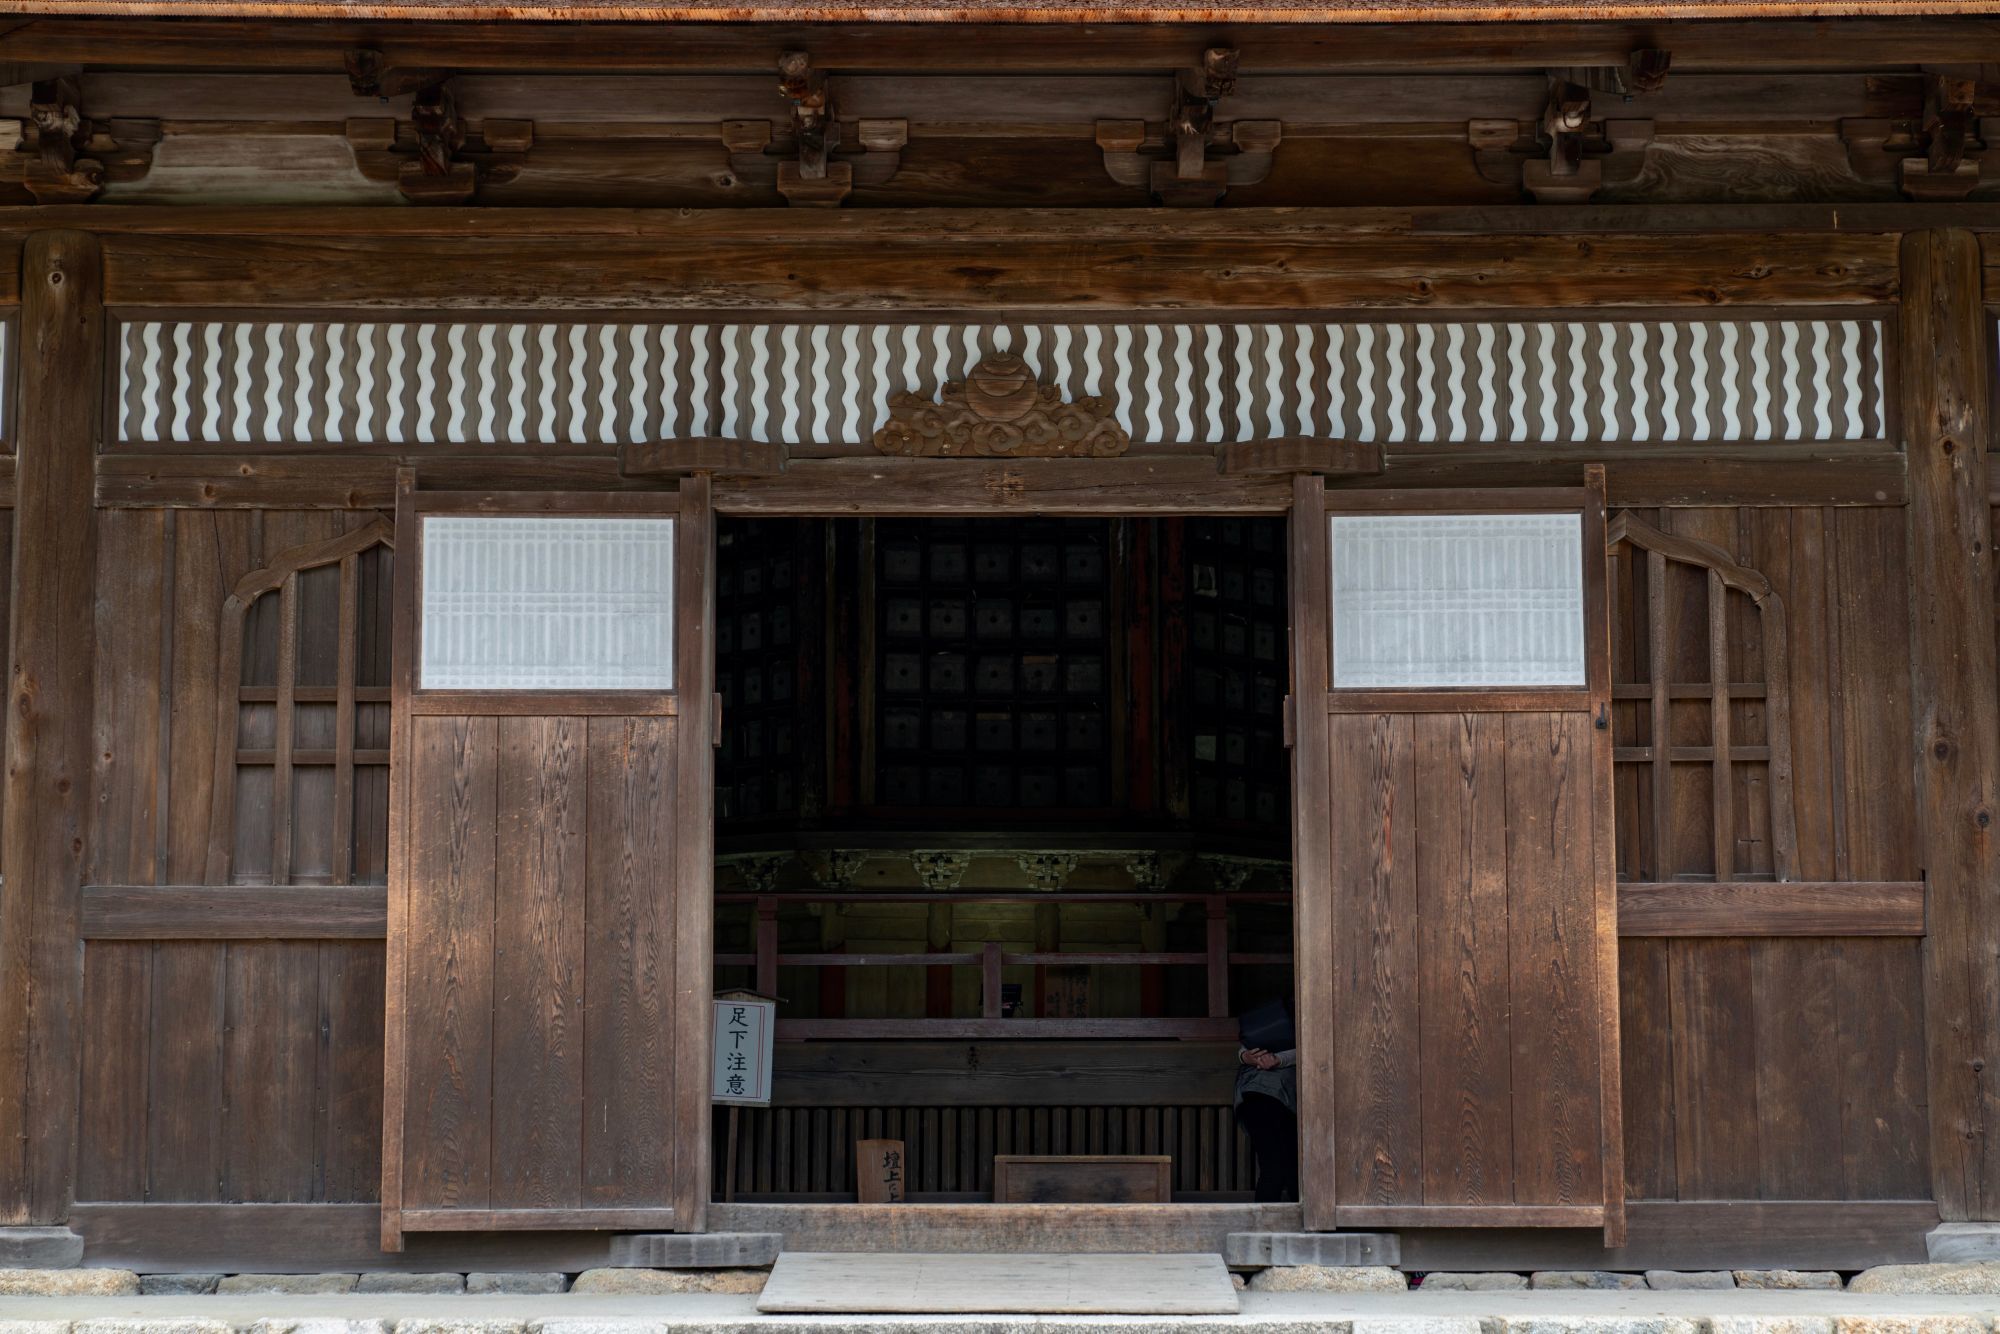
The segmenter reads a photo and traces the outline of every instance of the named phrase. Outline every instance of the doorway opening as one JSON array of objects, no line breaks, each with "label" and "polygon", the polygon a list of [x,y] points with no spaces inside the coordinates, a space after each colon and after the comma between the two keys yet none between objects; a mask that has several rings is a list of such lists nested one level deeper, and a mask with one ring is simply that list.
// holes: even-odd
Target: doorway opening
[{"label": "doorway opening", "polygon": [[[1253,1199],[1255,1162],[1232,1113],[1241,1014],[1293,999],[1290,769],[1282,722],[1288,663],[1285,519],[1249,517],[718,519],[716,682],[722,705],[716,776],[715,985],[779,998],[772,1105],[715,1112],[713,1198],[743,1202],[833,1202],[881,1198],[864,1140],[898,1145],[901,1197],[915,1203],[1035,1199],[1229,1202]],[[1041,1172],[1009,1162],[1069,1156],[1132,1159],[1095,1176]]]}]

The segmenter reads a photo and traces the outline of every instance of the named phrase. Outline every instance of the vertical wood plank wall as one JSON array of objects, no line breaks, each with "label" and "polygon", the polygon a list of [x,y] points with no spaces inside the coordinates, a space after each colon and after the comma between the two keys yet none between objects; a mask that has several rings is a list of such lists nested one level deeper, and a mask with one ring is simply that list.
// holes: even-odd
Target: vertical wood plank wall
[{"label": "vertical wood plank wall", "polygon": [[[163,1201],[359,1201],[377,1198],[380,1170],[384,946],[379,940],[229,940],[92,940],[86,944],[78,1198]],[[96,726],[99,835],[92,844],[89,880],[99,885],[197,885],[205,882],[214,780],[219,616],[235,581],[284,550],[356,529],[379,517],[376,512],[106,510],[101,513]],[[305,680],[333,680],[338,668],[335,636],[307,636],[298,670]],[[375,847],[361,874],[380,884],[384,833],[377,822],[360,842]],[[361,651],[386,658],[386,639],[364,632]],[[302,905],[338,890],[295,883]]]},{"label": "vertical wood plank wall", "polygon": [[[1633,1199],[1925,1199],[1930,1193],[1920,941],[1912,938],[1766,938],[1624,939],[1620,957],[1627,1189]],[[1901,508],[1687,508],[1644,512],[1643,517],[1668,532],[1711,542],[1770,579],[1787,616],[1798,877],[1803,880],[1915,880],[1919,872],[1915,845],[1904,522]],[[1671,608],[1690,628],[1669,638],[1694,661],[1675,679],[1702,679],[1706,604]],[[1761,678],[1761,636],[1746,614],[1728,624],[1730,656]],[[1613,630],[1614,659],[1646,651],[1627,604]],[[1751,830],[1752,785],[1739,782],[1739,831]],[[1677,813],[1677,823],[1705,824],[1706,810]]]}]

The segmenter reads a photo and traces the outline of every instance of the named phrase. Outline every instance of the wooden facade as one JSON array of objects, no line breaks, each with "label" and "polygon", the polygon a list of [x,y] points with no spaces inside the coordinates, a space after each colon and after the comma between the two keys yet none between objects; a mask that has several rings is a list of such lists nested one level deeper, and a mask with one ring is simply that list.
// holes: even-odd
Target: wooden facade
[{"label": "wooden facade", "polygon": [[[1940,203],[1926,62],[2000,58],[1985,29],[1951,20],[1355,28],[995,28],[977,61],[918,25],[613,29],[486,26],[39,19],[0,35],[22,103],[81,97],[105,180],[66,197],[26,146],[1,208],[8,667],[0,869],[0,1221],[75,1228],[91,1263],[582,1267],[619,1231],[784,1230],[793,1243],[1203,1249],[1230,1230],[1398,1230],[1407,1267],[1815,1265],[1916,1258],[1938,1221],[2000,1221],[1995,800],[2000,771],[1990,438],[2000,218],[1978,181]],[[758,786],[748,657],[716,534],[752,520],[775,528],[818,638],[783,659],[788,691],[866,695],[839,634],[895,639],[864,565],[902,521],[1005,519],[1125,524],[1105,583],[1107,661],[1199,657],[1178,614],[1206,520],[1269,522],[1277,708],[1216,724],[1277,734],[1292,811],[1260,834],[1253,778],[1230,806],[1221,752],[1154,769],[1145,756],[1194,743],[1194,681],[1114,673],[1078,708],[1107,729],[1058,801],[1206,821],[1289,868],[1282,881],[1202,882],[1148,918],[1143,876],[995,882],[956,928],[929,881],[780,883],[755,860],[778,848],[811,868],[844,845],[790,834],[802,792],[840,814],[936,798],[876,713],[829,714],[780,790]],[[423,516],[451,513],[666,515],[678,523],[673,687],[532,697],[421,689],[412,672]],[[1587,674],[1573,689],[1338,689],[1331,664],[1330,515],[1574,513],[1584,534]],[[1512,136],[1465,126],[1538,112],[1549,68],[1613,68],[1671,46],[1652,165],[1590,202],[1532,202]],[[946,399],[997,353],[1017,357],[1057,408],[1094,403],[1130,444],[1101,457],[903,457],[876,449],[894,394]],[[1227,1109],[1231,1001],[1289,967],[1300,1019],[1303,1200],[1258,1206]],[[732,1149],[707,1106],[708,997],[720,980],[786,995],[785,1089]],[[1174,1205],[987,1205],[995,1154],[1167,1154]],[[1151,105],[1203,46],[1241,53],[1237,138],[1180,177]],[[810,142],[758,71],[794,48],[840,79],[844,209],[811,209]],[[912,1142],[924,1204],[852,1205],[848,1144],[884,1135]],[[425,184],[412,105],[443,72],[474,135]],[[317,198],[243,144],[248,122],[350,154]],[[1063,1011],[1087,971],[1131,965],[1132,983],[1097,1011]],[[996,846],[1075,873],[1075,848],[1044,837]],[[1587,156],[1612,179],[1626,166],[1600,116]],[[1142,206],[1223,180],[1222,208]],[[1884,178],[1856,143],[1929,164]],[[360,121],[353,51],[382,67]],[[1289,905],[1288,929],[1251,920],[1259,893]],[[299,76],[296,107],[270,104],[271,76]],[[1707,143],[1728,178],[1689,175]]]}]

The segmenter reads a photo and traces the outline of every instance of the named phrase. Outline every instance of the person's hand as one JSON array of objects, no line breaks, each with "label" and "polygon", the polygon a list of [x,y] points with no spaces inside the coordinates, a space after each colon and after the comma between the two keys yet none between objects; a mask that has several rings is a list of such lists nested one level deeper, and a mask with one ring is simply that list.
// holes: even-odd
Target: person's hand
[{"label": "person's hand", "polygon": [[1260,1070],[1273,1070],[1279,1065],[1278,1058],[1267,1049],[1246,1049],[1242,1054],[1241,1059],[1244,1064],[1251,1065]]}]

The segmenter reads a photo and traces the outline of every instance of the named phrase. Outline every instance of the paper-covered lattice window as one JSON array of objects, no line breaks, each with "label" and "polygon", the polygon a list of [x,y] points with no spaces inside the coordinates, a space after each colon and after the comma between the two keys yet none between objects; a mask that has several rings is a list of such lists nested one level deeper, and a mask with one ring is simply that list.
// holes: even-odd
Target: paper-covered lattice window
[{"label": "paper-covered lattice window", "polygon": [[1414,514],[1331,516],[1333,679],[1334,688],[1515,687],[1579,687],[1586,684],[1582,599],[1582,523],[1578,514]]},{"label": "paper-covered lattice window", "polygon": [[424,518],[419,683],[425,690],[667,690],[673,688],[674,520],[662,517],[431,516]]}]

